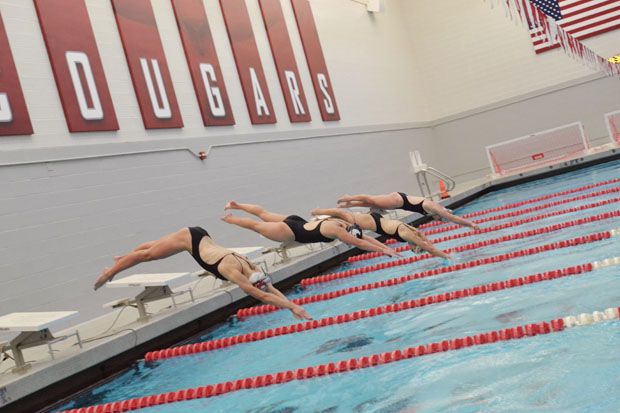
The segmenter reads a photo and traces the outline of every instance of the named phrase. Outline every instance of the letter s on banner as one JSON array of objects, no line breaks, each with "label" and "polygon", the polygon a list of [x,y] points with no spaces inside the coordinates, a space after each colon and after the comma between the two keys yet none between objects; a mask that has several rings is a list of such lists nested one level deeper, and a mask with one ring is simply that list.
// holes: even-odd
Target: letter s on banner
[{"label": "letter s on banner", "polygon": [[322,73],[317,73],[317,77],[320,88],[324,96],[323,102],[325,107],[326,112],[331,115],[335,114],[335,109],[330,95],[328,92],[328,84],[326,76]]}]

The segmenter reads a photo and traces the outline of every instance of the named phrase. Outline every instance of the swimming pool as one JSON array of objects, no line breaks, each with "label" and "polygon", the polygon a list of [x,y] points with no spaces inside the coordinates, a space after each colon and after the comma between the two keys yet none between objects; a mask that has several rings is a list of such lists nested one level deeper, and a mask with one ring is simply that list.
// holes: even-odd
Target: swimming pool
[{"label": "swimming pool", "polygon": [[[248,412],[288,412],[509,411],[614,411],[620,404],[620,357],[616,347],[620,337],[620,324],[618,320],[510,341],[503,341],[405,359],[392,363],[251,389],[244,389],[210,397],[164,404],[143,409],[150,412],[181,412],[197,410]],[[98,405],[114,402],[280,372],[337,362],[458,338],[620,306],[619,265],[562,277],[410,308],[389,311],[357,319],[192,354],[139,363],[119,377],[66,404],[58,411]],[[436,244],[443,249],[494,240],[516,234],[523,236],[461,251],[453,262],[431,258],[314,284],[287,295],[291,298],[301,298],[375,283],[375,287],[303,305],[315,319],[333,317],[470,288],[584,264],[618,256],[619,237],[603,237],[568,246],[565,241],[620,228],[617,201],[607,202],[620,196],[618,181],[496,212],[480,215],[477,219],[513,212],[585,195],[591,196],[480,224],[484,229],[522,220],[521,224]],[[462,215],[619,178],[620,162],[613,162],[487,194],[455,212]],[[274,311],[214,328],[196,342],[234,337],[298,323],[287,311]],[[387,256],[343,264],[335,273],[394,261]],[[410,274],[426,274],[394,285],[379,284],[383,281]],[[429,236],[431,240],[450,235],[467,233],[468,229],[457,229]],[[432,271],[452,265],[452,271],[434,275]],[[466,269],[453,266],[470,262],[479,263]],[[529,253],[529,249],[545,245],[553,247]],[[579,219],[598,217],[588,222],[579,223]],[[549,232],[533,232],[546,226]]]}]

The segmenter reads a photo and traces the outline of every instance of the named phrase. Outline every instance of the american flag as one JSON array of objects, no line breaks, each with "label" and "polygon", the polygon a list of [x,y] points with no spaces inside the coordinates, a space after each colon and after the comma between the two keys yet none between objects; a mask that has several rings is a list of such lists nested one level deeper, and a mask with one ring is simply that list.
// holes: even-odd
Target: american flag
[{"label": "american flag", "polygon": [[[616,29],[620,28],[620,0],[528,0],[542,12],[555,20],[558,25],[577,39],[581,40]],[[545,28],[537,25],[535,21],[528,19],[531,37],[537,54],[559,47],[559,43],[555,39],[551,41],[545,34]]]}]

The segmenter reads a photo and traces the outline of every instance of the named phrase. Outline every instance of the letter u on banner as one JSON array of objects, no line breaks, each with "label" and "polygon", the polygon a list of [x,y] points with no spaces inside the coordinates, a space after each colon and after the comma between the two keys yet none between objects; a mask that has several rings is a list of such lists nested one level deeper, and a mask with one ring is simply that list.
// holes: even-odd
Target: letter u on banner
[{"label": "letter u on banner", "polygon": [[118,124],[87,10],[83,0],[35,0],[35,5],[63,109],[69,130],[75,132],[118,130]]},{"label": "letter u on banner", "polygon": [[164,52],[152,8],[149,0],[111,0],[124,49],[135,92],[141,112],[145,129],[164,128],[178,128],[183,126],[182,120]]}]

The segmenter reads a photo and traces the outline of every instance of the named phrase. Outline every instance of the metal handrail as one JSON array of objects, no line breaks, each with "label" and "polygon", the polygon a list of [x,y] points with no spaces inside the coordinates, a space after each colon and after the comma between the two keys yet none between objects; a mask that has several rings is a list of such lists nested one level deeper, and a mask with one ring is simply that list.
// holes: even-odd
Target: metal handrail
[{"label": "metal handrail", "polygon": [[[412,163],[416,177],[422,196],[431,200],[435,197],[441,198],[442,193],[452,191],[455,187],[455,182],[453,178],[442,172],[423,163],[420,155],[418,150],[410,152],[410,159]],[[439,189],[435,192],[433,192],[427,178],[427,173],[442,181],[446,184],[445,192]]]}]

